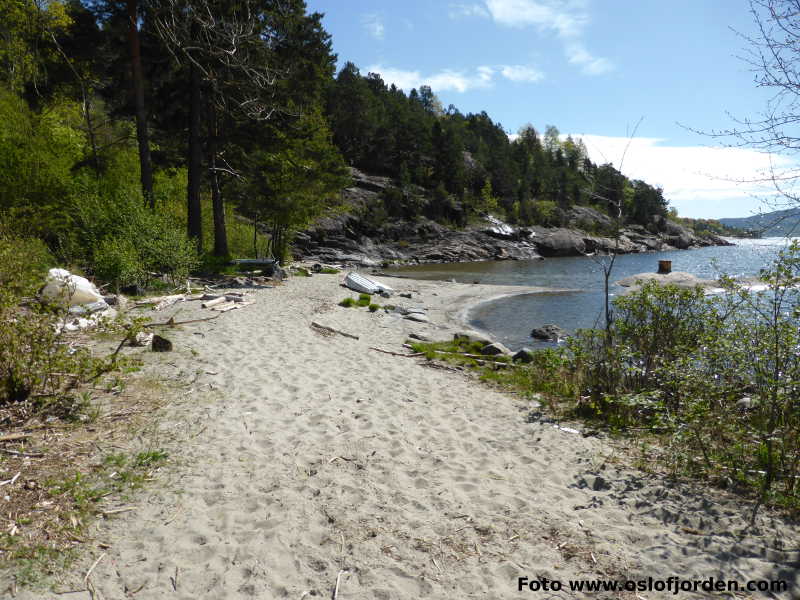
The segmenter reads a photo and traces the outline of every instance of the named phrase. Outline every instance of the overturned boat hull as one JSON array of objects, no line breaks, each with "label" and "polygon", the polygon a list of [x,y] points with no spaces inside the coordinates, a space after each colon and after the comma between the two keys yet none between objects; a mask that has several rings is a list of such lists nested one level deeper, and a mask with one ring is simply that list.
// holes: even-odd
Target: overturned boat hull
[{"label": "overturned boat hull", "polygon": [[374,294],[379,293],[392,293],[394,290],[388,286],[368,278],[356,272],[350,272],[345,276],[344,285],[349,288],[360,293]]}]

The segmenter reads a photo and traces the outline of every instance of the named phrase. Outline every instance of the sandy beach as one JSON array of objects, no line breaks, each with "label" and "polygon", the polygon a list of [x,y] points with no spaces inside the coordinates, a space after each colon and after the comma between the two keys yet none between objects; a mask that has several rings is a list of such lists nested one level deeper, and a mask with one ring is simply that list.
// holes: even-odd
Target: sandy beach
[{"label": "sandy beach", "polygon": [[[789,592],[741,592],[736,598],[800,598],[800,537],[796,528],[762,513],[754,528],[747,528],[751,505],[698,484],[680,484],[631,468],[606,436],[583,436],[581,424],[550,422],[531,402],[491,389],[462,372],[427,366],[424,360],[374,352],[373,347],[399,353],[410,332],[444,340],[461,328],[467,306],[504,294],[530,292],[528,288],[384,279],[399,292],[412,292],[412,299],[398,297],[380,302],[427,309],[430,324],[411,321],[397,315],[336,306],[341,299],[355,294],[339,286],[343,275],[316,275],[250,293],[256,304],[168,332],[176,351],[161,355],[133,349],[146,359],[145,375],[156,375],[184,385],[182,401],[163,416],[161,440],[171,461],[132,503],[137,509],[93,525],[88,535],[98,541],[59,587],[83,590],[83,577],[97,559],[92,575],[97,597],[149,599],[328,598],[363,600],[482,598],[688,598],[721,597],[703,592],[570,592],[569,580],[665,580],[673,575],[684,580],[787,580]],[[562,590],[518,591],[519,577],[561,582]],[[91,598],[87,591],[55,596],[24,591],[19,598]],[[195,303],[179,304],[181,320],[205,316]],[[359,337],[324,335],[310,326],[313,321]],[[177,307],[158,313],[166,321]]]}]

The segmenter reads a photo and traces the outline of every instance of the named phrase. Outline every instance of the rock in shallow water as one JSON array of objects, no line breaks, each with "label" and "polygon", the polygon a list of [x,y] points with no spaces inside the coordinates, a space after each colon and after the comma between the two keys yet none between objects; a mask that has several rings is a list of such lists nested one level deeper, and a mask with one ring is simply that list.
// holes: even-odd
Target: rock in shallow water
[{"label": "rock in shallow water", "polygon": [[558,341],[559,339],[563,339],[567,337],[567,333],[564,329],[554,324],[547,324],[531,330],[531,337],[541,340],[548,341]]}]

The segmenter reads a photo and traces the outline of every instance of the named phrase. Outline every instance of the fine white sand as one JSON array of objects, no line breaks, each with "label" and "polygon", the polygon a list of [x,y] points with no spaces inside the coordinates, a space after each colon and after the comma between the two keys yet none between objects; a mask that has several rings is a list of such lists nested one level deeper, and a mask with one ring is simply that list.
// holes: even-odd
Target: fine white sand
[{"label": "fine white sand", "polygon": [[[398,291],[419,290],[412,300],[396,297],[382,302],[429,308],[430,325],[383,313],[336,306],[337,302],[353,293],[340,287],[341,275],[316,275],[252,294],[257,304],[165,334],[176,344],[172,354],[145,353],[146,371],[186,383],[188,396],[164,417],[162,437],[173,463],[133,502],[137,509],[93,526],[88,536],[109,546],[92,548],[60,587],[82,590],[85,571],[105,551],[91,576],[99,597],[148,599],[333,598],[337,581],[339,600],[481,598],[676,598],[668,593],[518,592],[517,579],[667,578],[788,579],[792,587],[789,595],[744,594],[737,597],[800,597],[798,531],[762,516],[754,530],[746,531],[750,507],[742,501],[621,466],[620,454],[607,439],[574,433],[580,424],[554,424],[533,414],[531,403],[493,390],[460,372],[421,365],[424,360],[377,353],[370,346],[400,352],[408,332],[448,337],[468,304],[506,293],[531,291],[527,289],[386,279]],[[309,326],[312,320],[360,337],[323,336]],[[202,316],[209,312],[184,305],[179,320]],[[58,598],[90,598],[86,591]],[[57,597],[27,592],[19,597]],[[705,597],[686,593],[678,598]]]}]

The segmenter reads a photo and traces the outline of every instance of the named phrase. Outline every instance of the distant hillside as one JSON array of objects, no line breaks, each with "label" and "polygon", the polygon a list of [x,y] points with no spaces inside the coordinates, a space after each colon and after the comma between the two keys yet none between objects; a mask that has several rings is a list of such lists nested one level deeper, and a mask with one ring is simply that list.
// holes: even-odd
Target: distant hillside
[{"label": "distant hillside", "polygon": [[735,218],[720,218],[719,222],[729,227],[733,227],[758,234],[762,237],[800,236],[800,208],[789,209],[760,214],[749,217]]}]

